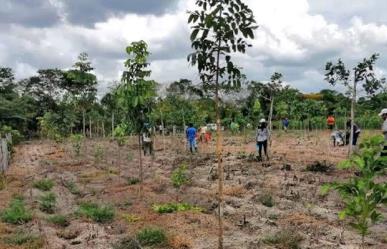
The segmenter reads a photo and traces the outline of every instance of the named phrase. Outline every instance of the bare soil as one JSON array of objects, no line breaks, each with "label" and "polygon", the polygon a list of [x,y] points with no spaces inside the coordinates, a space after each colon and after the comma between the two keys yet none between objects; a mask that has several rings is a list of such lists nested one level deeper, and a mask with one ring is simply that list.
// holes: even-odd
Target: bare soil
[{"label": "bare soil", "polygon": [[[217,248],[217,164],[214,154],[214,142],[207,145],[199,144],[199,153],[192,155],[186,151],[184,139],[180,137],[155,138],[155,157],[143,157],[144,167],[144,184],[128,184],[128,178],[139,178],[139,153],[135,137],[130,137],[126,146],[120,147],[110,139],[89,139],[84,142],[80,157],[75,155],[70,142],[57,144],[51,141],[41,140],[26,142],[16,147],[10,168],[6,174],[8,183],[6,188],[0,191],[0,210],[5,209],[14,194],[23,194],[29,209],[33,210],[33,220],[27,224],[16,226],[0,222],[0,237],[14,232],[21,227],[44,238],[45,248],[55,249],[112,248],[112,244],[127,236],[134,236],[143,227],[159,227],[166,231],[170,244],[159,248],[178,248],[211,249]],[[347,155],[347,147],[334,147],[330,144],[328,131],[317,131],[309,133],[292,131],[288,133],[277,132],[274,136],[270,150],[270,160],[262,162],[254,160],[255,147],[253,134],[232,137],[229,133],[224,138],[223,162],[225,169],[225,194],[224,199],[225,249],[286,248],[265,243],[263,239],[285,229],[302,237],[300,248],[359,248],[361,237],[348,225],[349,221],[340,221],[337,216],[342,207],[342,203],[335,192],[323,197],[320,193],[320,186],[325,183],[350,177],[355,172],[338,170],[334,166]],[[52,179],[56,183],[52,191],[57,195],[56,214],[70,215],[71,225],[64,229],[47,222],[48,215],[39,210],[37,201],[42,192],[33,188],[33,181],[44,178]],[[87,201],[112,205],[116,211],[114,222],[102,224],[74,215],[79,203]],[[167,214],[159,214],[152,210],[153,205],[177,200],[204,208],[203,212],[190,211]],[[371,233],[366,239],[367,248],[387,249],[387,222],[385,220],[372,227]],[[170,181],[171,171],[185,163],[189,169],[190,183],[178,192]],[[327,172],[311,172],[306,170],[306,166],[316,162],[332,165]],[[80,195],[72,194],[64,184],[71,180],[79,187]],[[272,207],[264,206],[262,199],[272,197]],[[0,239],[0,248],[24,248],[9,246]],[[101,160],[96,155],[98,145],[104,153]]]}]

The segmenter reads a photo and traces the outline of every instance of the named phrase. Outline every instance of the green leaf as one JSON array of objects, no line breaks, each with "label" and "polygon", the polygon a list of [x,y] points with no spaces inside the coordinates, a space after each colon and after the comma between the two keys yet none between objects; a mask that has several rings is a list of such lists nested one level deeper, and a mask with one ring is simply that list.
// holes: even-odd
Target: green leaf
[{"label": "green leaf", "polygon": [[340,220],[344,220],[346,218],[347,214],[345,210],[343,210],[339,212],[338,215],[338,216]]},{"label": "green leaf", "polygon": [[343,160],[345,161],[341,161],[338,165],[337,167],[340,169],[347,169],[352,167],[352,164],[351,160]]},{"label": "green leaf", "polygon": [[191,41],[194,41],[196,38],[199,32],[199,29],[194,29],[192,32],[190,37]]}]

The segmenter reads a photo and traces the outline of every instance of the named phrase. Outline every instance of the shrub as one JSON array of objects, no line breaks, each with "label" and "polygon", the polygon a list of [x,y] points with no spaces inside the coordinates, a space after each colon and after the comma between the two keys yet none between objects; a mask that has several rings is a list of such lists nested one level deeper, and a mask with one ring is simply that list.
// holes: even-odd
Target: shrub
[{"label": "shrub", "polygon": [[65,181],[64,184],[65,187],[69,190],[71,194],[78,195],[82,194],[81,193],[77,185],[72,181]]},{"label": "shrub", "polygon": [[35,249],[39,249],[44,247],[43,239],[40,237],[31,233],[21,230],[19,230],[14,233],[3,238],[3,240],[6,244],[16,246],[25,246],[22,248]]},{"label": "shrub", "polygon": [[167,203],[165,204],[153,205],[152,208],[154,211],[162,214],[163,213],[170,213],[182,211],[193,211],[202,212],[203,210],[202,208],[193,206],[189,204],[185,203]]},{"label": "shrub", "polygon": [[62,227],[66,227],[70,225],[70,222],[67,216],[61,215],[52,215],[54,216],[50,216],[47,220],[52,223],[58,226]]},{"label": "shrub", "polygon": [[16,224],[23,224],[32,220],[32,216],[31,212],[26,209],[23,199],[19,198],[14,198],[10,203],[8,208],[1,212],[0,216],[2,221],[7,223]]},{"label": "shrub", "polygon": [[301,235],[300,235],[296,232],[292,230],[280,230],[280,231],[263,239],[263,242],[270,245],[274,245],[282,249],[298,249],[300,248],[299,244],[303,239]]},{"label": "shrub", "polygon": [[81,151],[81,147],[83,139],[83,136],[80,134],[75,134],[71,136],[71,139],[74,152],[76,156],[79,156]]},{"label": "shrub", "polygon": [[138,232],[136,236],[141,245],[146,246],[150,246],[159,245],[164,243],[167,241],[167,237],[164,231],[164,230],[157,228],[145,228]]},{"label": "shrub", "polygon": [[260,200],[261,204],[267,207],[273,207],[274,205],[274,201],[271,195],[269,194],[265,194],[259,197],[259,202]]},{"label": "shrub", "polygon": [[100,223],[104,223],[112,221],[114,219],[115,213],[114,209],[110,206],[101,206],[95,203],[81,203],[77,212],[78,214],[86,217],[91,219],[96,222]]},{"label": "shrub", "polygon": [[33,187],[43,191],[47,191],[51,190],[54,185],[54,182],[50,179],[41,179],[43,180],[36,181],[33,183]]},{"label": "shrub", "polygon": [[49,213],[54,213],[54,211],[56,203],[56,196],[54,193],[50,192],[46,194],[41,196],[39,200],[39,209],[44,212]]},{"label": "shrub", "polygon": [[187,166],[184,164],[182,164],[182,165],[173,171],[171,176],[171,180],[174,187],[179,189],[182,185],[186,184],[189,180],[187,174]]}]

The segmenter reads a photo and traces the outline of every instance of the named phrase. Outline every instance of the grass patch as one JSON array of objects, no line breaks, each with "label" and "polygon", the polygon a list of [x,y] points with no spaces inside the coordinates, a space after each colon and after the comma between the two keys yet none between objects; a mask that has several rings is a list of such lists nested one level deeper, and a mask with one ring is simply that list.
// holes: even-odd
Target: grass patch
[{"label": "grass patch", "polygon": [[284,249],[300,249],[300,243],[303,239],[301,235],[294,231],[289,229],[290,230],[284,230],[278,231],[278,232],[263,239],[263,242],[270,245],[274,245],[279,248]]},{"label": "grass patch", "polygon": [[28,210],[26,209],[24,201],[22,198],[18,197],[11,200],[9,207],[4,210],[0,213],[1,220],[4,222],[12,224],[23,224],[28,222],[33,219],[32,218],[32,213]]},{"label": "grass patch", "polygon": [[160,245],[166,243],[167,239],[167,237],[164,231],[164,230],[157,228],[146,228],[139,231],[136,236],[138,240],[142,246],[151,246]]},{"label": "grass patch", "polygon": [[110,222],[114,219],[115,213],[115,209],[114,211],[113,207],[107,205],[103,206],[99,205],[95,203],[81,203],[77,212],[78,215],[84,216],[91,219],[96,222],[101,223],[105,223]]},{"label": "grass patch", "polygon": [[23,230],[19,230],[14,233],[4,237],[3,238],[4,243],[5,243],[12,246],[23,246],[23,248],[28,249],[39,249],[44,247],[44,242],[42,238],[41,237],[25,231]]},{"label": "grass patch", "polygon": [[156,204],[152,206],[152,208],[154,211],[162,214],[163,213],[170,213],[182,211],[191,211],[202,212],[203,210],[202,208],[193,206],[189,204],[185,203],[168,203],[164,204]]},{"label": "grass patch", "polygon": [[78,187],[75,183],[76,182],[70,181],[65,181],[64,184],[64,186],[68,189],[71,194],[76,195],[80,195],[81,193]]},{"label": "grass patch", "polygon": [[67,216],[61,215],[55,215],[48,217],[47,221],[48,220],[51,223],[61,227],[66,227],[70,225],[70,222]]},{"label": "grass patch", "polygon": [[267,207],[272,207],[274,206],[274,202],[273,197],[269,194],[265,194],[259,197],[259,202],[260,200],[261,204]]},{"label": "grass patch", "polygon": [[127,184],[130,185],[134,185],[140,183],[140,179],[131,177],[127,179]]},{"label": "grass patch", "polygon": [[39,200],[39,209],[44,212],[49,213],[54,213],[55,209],[56,201],[56,196],[54,193],[50,192],[41,196]]},{"label": "grass patch", "polygon": [[133,214],[123,214],[121,215],[124,220],[129,223],[133,223],[141,220],[141,217],[138,216]]},{"label": "grass patch", "polygon": [[116,243],[112,245],[113,249],[140,249],[142,248],[138,241],[130,237],[125,237]]},{"label": "grass patch", "polygon": [[33,187],[38,189],[42,191],[50,191],[54,185],[54,182],[50,179],[43,179],[36,181],[33,183]]}]

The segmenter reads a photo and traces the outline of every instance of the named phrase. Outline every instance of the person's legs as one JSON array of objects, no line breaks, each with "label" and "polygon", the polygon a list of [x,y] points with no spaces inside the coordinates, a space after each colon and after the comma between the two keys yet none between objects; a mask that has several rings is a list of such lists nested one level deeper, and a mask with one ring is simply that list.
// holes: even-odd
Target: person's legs
[{"label": "person's legs", "polygon": [[352,145],[355,146],[356,146],[359,135],[359,133],[354,133],[353,140],[353,141]]},{"label": "person's legs", "polygon": [[267,140],[263,141],[263,146],[264,152],[266,157],[268,157],[267,150]]},{"label": "person's legs", "polygon": [[263,143],[261,142],[257,142],[258,152],[259,158],[262,158],[262,149]]}]

